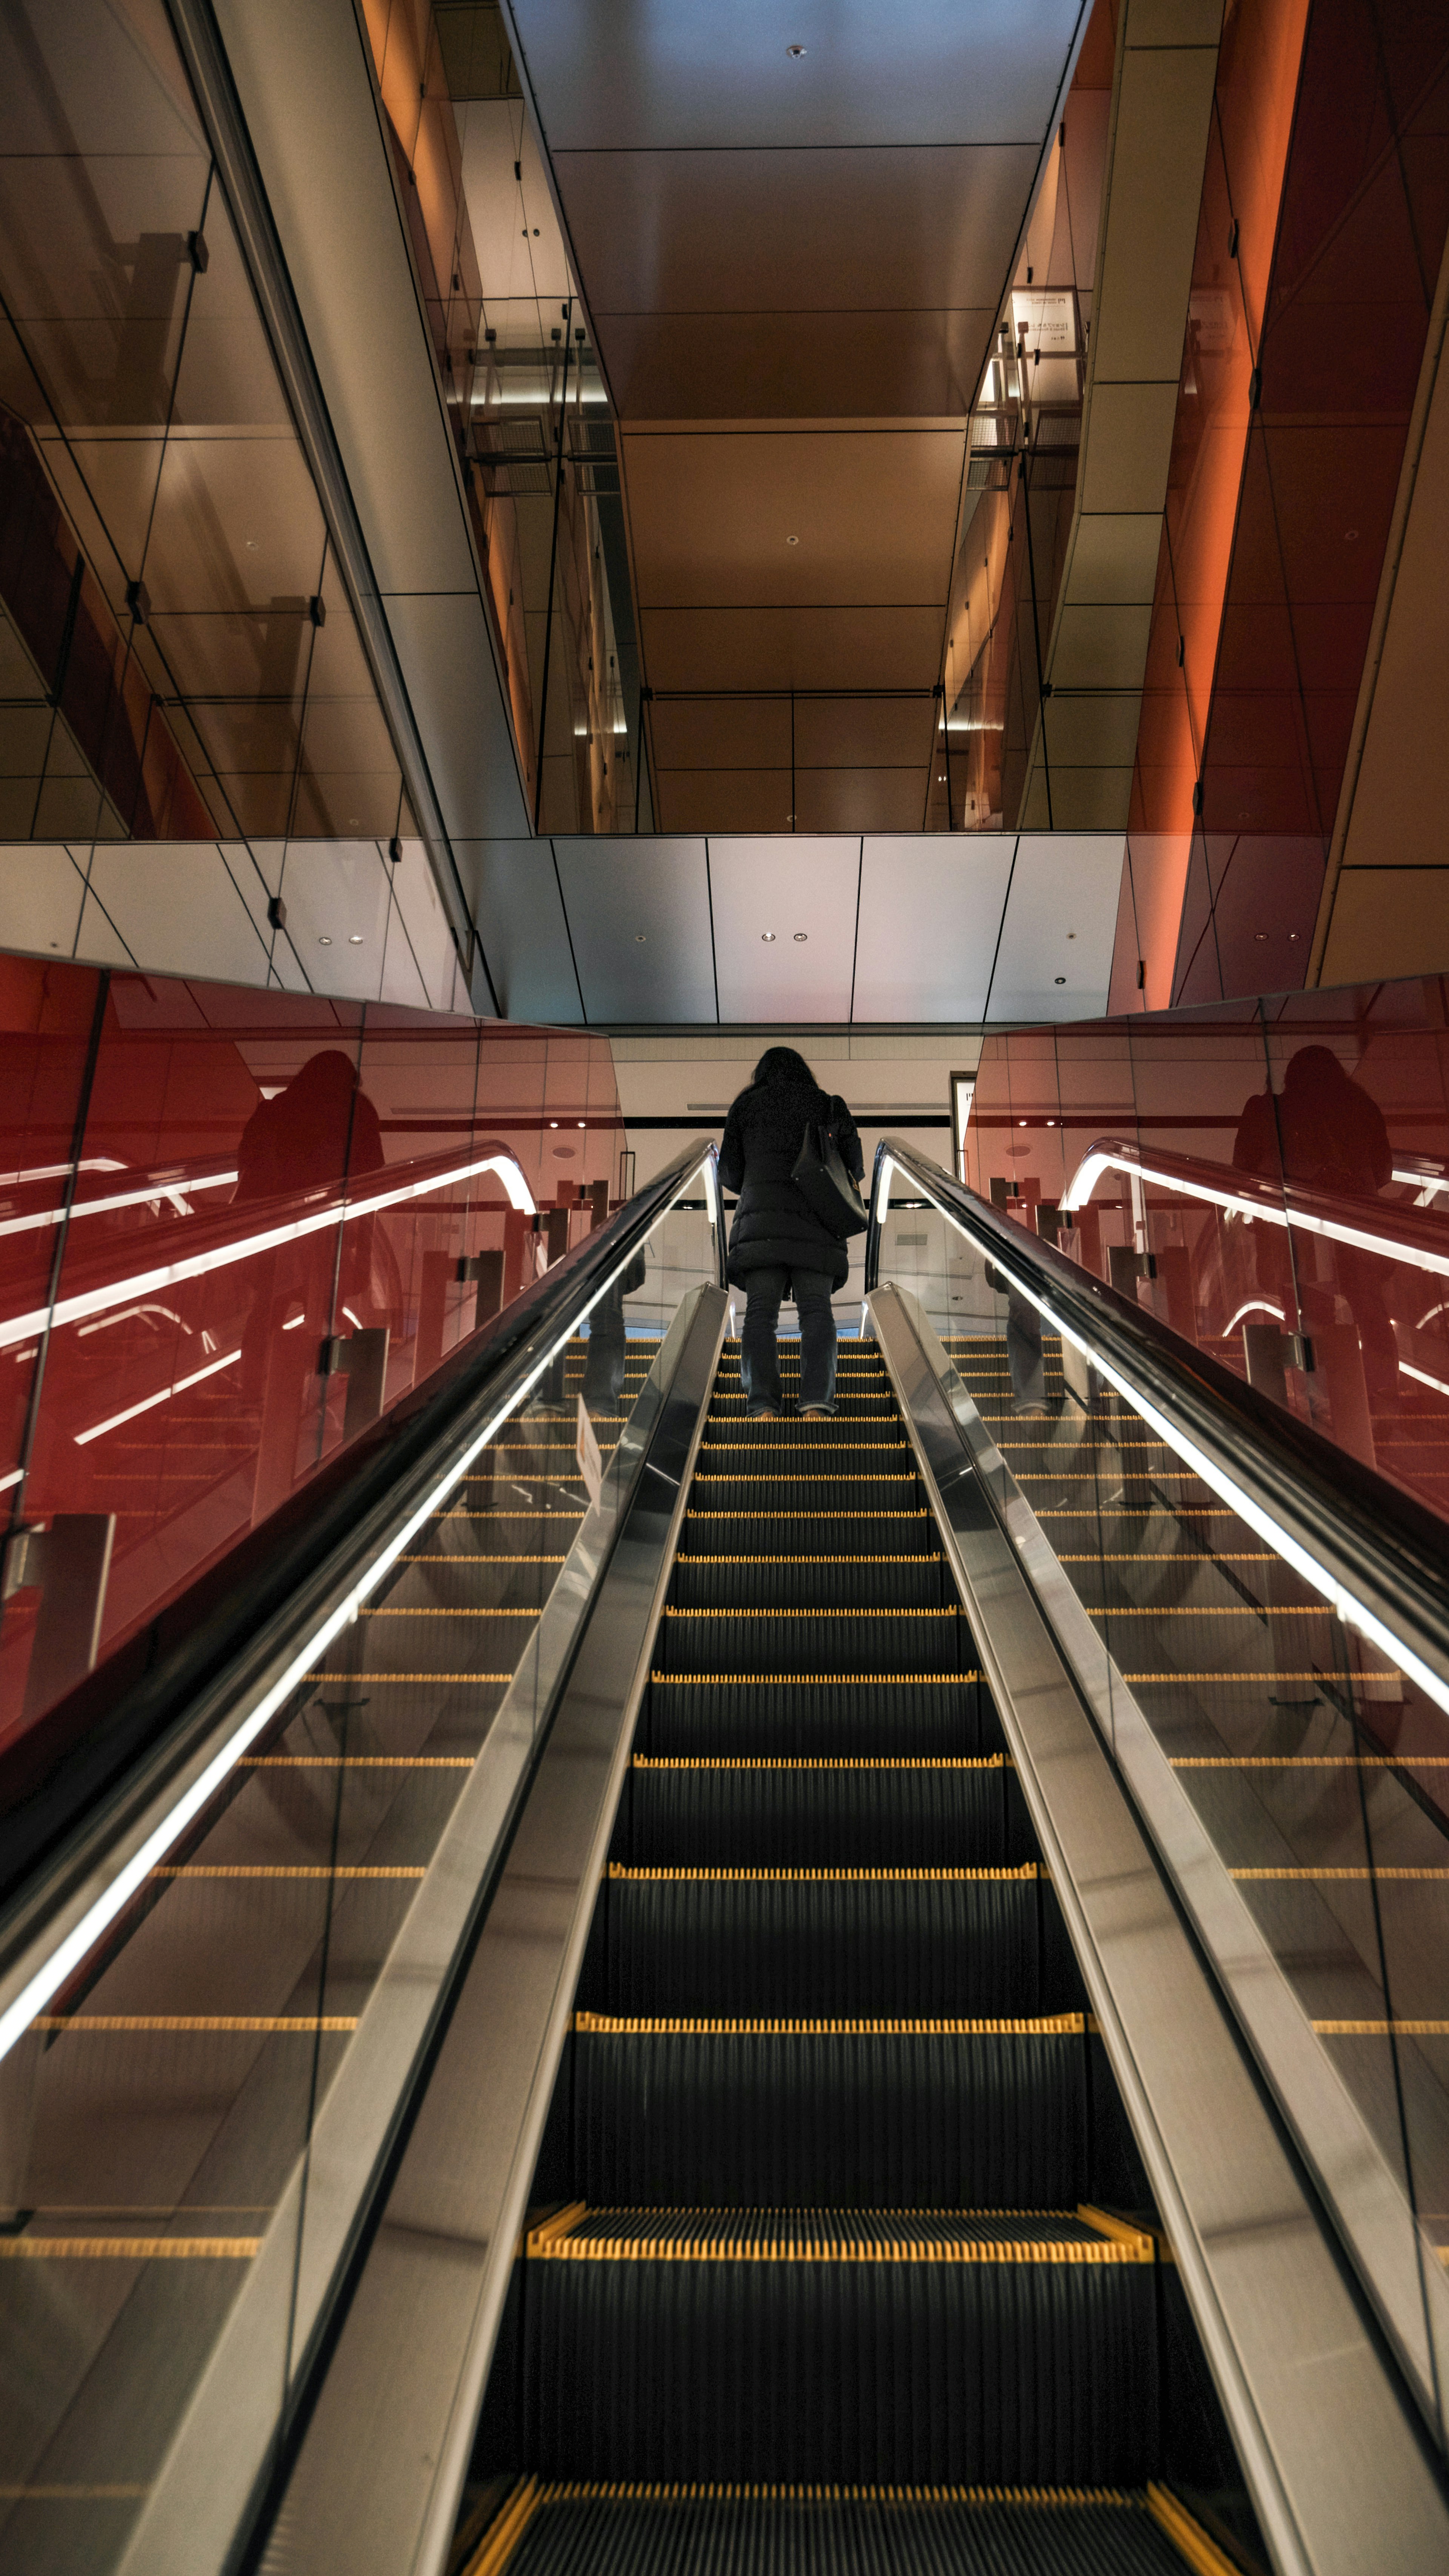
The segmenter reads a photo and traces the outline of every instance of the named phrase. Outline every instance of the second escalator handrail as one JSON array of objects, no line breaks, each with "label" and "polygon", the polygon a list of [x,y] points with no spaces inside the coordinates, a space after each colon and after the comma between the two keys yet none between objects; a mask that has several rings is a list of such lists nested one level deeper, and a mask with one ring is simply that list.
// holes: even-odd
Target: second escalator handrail
[{"label": "second escalator handrail", "polygon": [[899,1137],[887,1137],[876,1148],[866,1252],[866,1288],[877,1285],[882,1227],[893,1169],[988,1257],[1009,1288],[1082,1352],[1098,1371],[1346,1620],[1404,1666],[1440,1707],[1449,1713],[1449,1537],[1439,1519],[1396,1486],[1276,1405],[1140,1308],[999,1211]]}]

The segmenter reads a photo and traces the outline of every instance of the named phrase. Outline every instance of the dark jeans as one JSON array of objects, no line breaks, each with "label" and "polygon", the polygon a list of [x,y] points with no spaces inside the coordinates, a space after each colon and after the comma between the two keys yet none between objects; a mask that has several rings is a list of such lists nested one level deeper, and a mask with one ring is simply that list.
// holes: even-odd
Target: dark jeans
[{"label": "dark jeans", "polygon": [[591,1415],[617,1413],[626,1373],[627,1346],[622,1287],[616,1286],[607,1291],[590,1315],[586,1362],[582,1390],[584,1405]]},{"label": "dark jeans", "polygon": [[789,1289],[800,1321],[801,1355],[800,1405],[833,1411],[837,1337],[831,1301],[832,1283],[829,1274],[781,1267],[761,1267],[747,1273],[747,1306],[741,1344],[741,1371],[748,1412],[766,1404],[777,1409],[781,1403],[777,1337],[779,1308]]}]

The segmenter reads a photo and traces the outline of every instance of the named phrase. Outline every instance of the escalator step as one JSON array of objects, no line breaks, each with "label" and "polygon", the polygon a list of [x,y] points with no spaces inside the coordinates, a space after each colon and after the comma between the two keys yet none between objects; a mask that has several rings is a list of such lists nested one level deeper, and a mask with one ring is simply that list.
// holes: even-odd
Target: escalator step
[{"label": "escalator step", "polygon": [[665,1759],[636,1755],[626,1779],[614,1840],[614,1858],[634,1865],[814,1867],[1004,1865],[1013,1824],[1025,1859],[1032,1847],[1008,1794],[1015,1784],[1000,1755],[982,1758],[897,1757],[883,1764],[860,1758],[778,1757],[749,1761],[734,1757]]},{"label": "escalator step", "polygon": [[524,2292],[524,2415],[529,2463],[547,2476],[883,2483],[1138,2484],[1156,2451],[1155,2287],[1149,2239],[1123,2244],[1063,2214],[792,2209],[719,2212],[676,2210],[569,2212],[528,2237]]},{"label": "escalator step", "polygon": [[788,1554],[768,1557],[756,1554],[677,1557],[670,1593],[671,1602],[681,1607],[726,1608],[737,1604],[760,1607],[905,1607],[956,1604],[943,1558],[935,1552],[909,1556],[884,1553],[879,1556]]},{"label": "escalator step", "polygon": [[819,1678],[784,1675],[651,1676],[637,1739],[640,1749],[655,1755],[881,1754],[972,1755],[1001,1750],[1001,1731],[988,1693],[977,1674],[969,1670],[936,1676],[836,1675]]},{"label": "escalator step", "polygon": [[[1147,2495],[1113,2488],[992,2492],[848,2488],[828,2495],[755,2485],[729,2494],[710,2486],[530,2481],[510,2498],[468,2576],[594,2576],[701,2576],[893,2576],[910,2569],[912,2576],[1183,2576],[1184,2562],[1154,2517]],[[1205,2571],[1215,2563],[1208,2554],[1194,2562]]]},{"label": "escalator step", "polygon": [[918,1553],[923,1543],[935,1544],[935,1523],[923,1502],[907,1502],[876,1508],[859,1501],[846,1507],[818,1510],[801,1505],[752,1508],[693,1501],[686,1506],[681,1551],[754,1552],[778,1540],[794,1549],[803,1546],[843,1554],[881,1555]]},{"label": "escalator step", "polygon": [[922,1493],[913,1467],[892,1469],[849,1468],[825,1473],[818,1468],[737,1474],[700,1469],[691,1488],[702,1506],[719,1511],[745,1512],[785,1509],[813,1521],[817,1515],[840,1511],[907,1509],[919,1504]]},{"label": "escalator step", "polygon": [[971,1640],[956,1606],[907,1609],[712,1609],[669,1606],[662,1616],[655,1646],[655,1669],[676,1672],[717,1672],[733,1658],[747,1668],[770,1672],[940,1673],[975,1666]]},{"label": "escalator step", "polygon": [[1054,1896],[1029,1863],[1017,1871],[736,1872],[630,1871],[611,1863],[601,1894],[602,1934],[591,1938],[579,1991],[580,2008],[627,2016],[894,2017],[1022,2016],[1080,2008],[1083,1997]]},{"label": "escalator step", "polygon": [[1074,2205],[1089,2195],[1086,2048],[1082,2015],[1015,2023],[740,2024],[613,2021],[580,2015],[573,2042],[573,2187],[591,2203],[981,2207]]}]

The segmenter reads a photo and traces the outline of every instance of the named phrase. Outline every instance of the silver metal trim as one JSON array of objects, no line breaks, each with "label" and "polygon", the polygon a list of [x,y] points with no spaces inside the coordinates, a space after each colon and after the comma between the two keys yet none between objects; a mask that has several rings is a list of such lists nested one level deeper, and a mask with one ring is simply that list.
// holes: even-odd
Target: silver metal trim
[{"label": "silver metal trim", "polygon": [[[406,2149],[276,2517],[264,2561],[267,2573],[439,2576],[447,2561],[494,2345],[622,1784],[727,1321],[727,1299],[718,1288],[699,1290],[692,1327],[556,1715]],[[195,2559],[166,2562],[190,2576]]]},{"label": "silver metal trim", "polygon": [[599,1501],[588,1512],[412,1903],[240,2292],[233,2303],[120,2562],[122,2576],[187,2576],[230,2565],[274,2460],[279,2423],[305,2384],[336,2297],[433,2040],[455,1967],[476,1926],[563,1678],[590,1614],[602,1572],[629,1518],[675,1380],[696,1333],[701,1300],[723,1301],[717,1287],[700,1287],[682,1300],[610,1462]]},{"label": "silver metal trim", "polygon": [[1140,1827],[967,1443],[949,1360],[912,1298],[889,1286],[871,1292],[868,1307],[1016,1767],[1276,2568],[1285,2576],[1353,2576],[1369,2565],[1384,2576],[1416,2576],[1449,2560],[1449,2511],[1399,2391],[1356,2307],[1325,2230],[1257,2088],[1214,1986],[1193,1947]]}]

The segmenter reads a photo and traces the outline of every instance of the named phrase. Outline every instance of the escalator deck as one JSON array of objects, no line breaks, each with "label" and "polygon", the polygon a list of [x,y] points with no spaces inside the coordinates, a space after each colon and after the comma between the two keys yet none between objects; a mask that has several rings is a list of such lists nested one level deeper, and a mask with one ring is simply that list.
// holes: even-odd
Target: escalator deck
[{"label": "escalator deck", "polygon": [[463,2561],[475,2576],[575,2569],[1163,2570],[1230,2565],[1160,2484],[1158,2240],[1131,2200],[1132,2152],[1055,1894],[1045,1873],[889,1382],[873,1348],[845,1346],[833,1420],[745,1420],[736,1346],[727,1347],[712,1398],[542,2157],[510,2328],[510,2459],[523,2468]]}]

